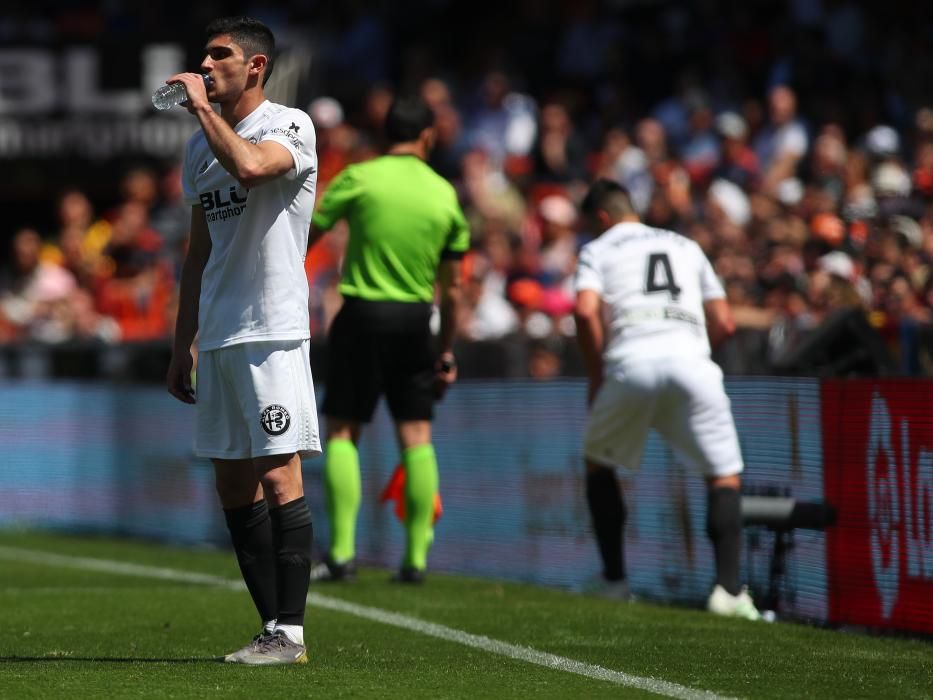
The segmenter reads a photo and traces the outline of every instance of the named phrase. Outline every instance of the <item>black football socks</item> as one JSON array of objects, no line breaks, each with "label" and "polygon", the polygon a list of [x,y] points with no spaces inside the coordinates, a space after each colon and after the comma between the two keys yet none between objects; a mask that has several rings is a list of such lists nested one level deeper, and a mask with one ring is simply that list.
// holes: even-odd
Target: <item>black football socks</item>
[{"label": "black football socks", "polygon": [[224,510],[225,517],[242,575],[253,601],[264,623],[275,620],[278,609],[277,597],[276,564],[272,525],[266,500],[260,500],[250,505]]},{"label": "black football socks", "polygon": [[274,546],[278,609],[276,617],[279,625],[303,625],[310,575],[312,539],[313,534],[311,516],[304,495],[279,507],[273,508],[269,511],[271,517]]},{"label": "black football socks", "polygon": [[586,496],[598,545],[604,568],[603,577],[609,581],[618,581],[625,578],[624,554],[624,528],[626,517],[625,503],[614,470],[607,468],[600,468],[594,471],[588,470],[586,477]]},{"label": "black football socks", "polygon": [[739,569],[741,526],[741,499],[738,489],[723,487],[717,487],[708,492],[706,529],[714,548],[716,572],[716,583],[722,586],[730,595],[737,595],[741,589],[739,582]]}]

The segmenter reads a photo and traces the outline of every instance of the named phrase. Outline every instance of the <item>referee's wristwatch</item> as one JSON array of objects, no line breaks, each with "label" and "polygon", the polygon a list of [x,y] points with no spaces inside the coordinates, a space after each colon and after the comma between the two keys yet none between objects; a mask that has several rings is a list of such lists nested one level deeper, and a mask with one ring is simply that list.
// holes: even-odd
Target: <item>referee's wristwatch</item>
[{"label": "referee's wristwatch", "polygon": [[452,371],[456,366],[456,362],[452,354],[444,358],[443,355],[439,361],[439,367],[441,371],[446,374]]}]

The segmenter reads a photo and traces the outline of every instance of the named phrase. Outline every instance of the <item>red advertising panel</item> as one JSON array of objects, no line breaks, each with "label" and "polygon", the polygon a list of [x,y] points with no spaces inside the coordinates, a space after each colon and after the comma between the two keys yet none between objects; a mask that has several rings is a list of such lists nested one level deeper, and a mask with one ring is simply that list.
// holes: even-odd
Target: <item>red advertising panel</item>
[{"label": "red advertising panel", "polygon": [[933,633],[933,402],[933,382],[922,380],[828,380],[823,383],[822,406],[825,499],[838,509],[837,524],[827,530],[827,546],[830,622],[874,626]]}]

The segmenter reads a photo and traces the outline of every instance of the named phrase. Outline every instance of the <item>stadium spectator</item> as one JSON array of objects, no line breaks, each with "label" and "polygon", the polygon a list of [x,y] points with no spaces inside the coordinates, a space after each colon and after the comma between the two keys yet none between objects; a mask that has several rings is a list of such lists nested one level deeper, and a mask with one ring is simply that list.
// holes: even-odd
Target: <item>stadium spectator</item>
[{"label": "stadium spectator", "polygon": [[[323,412],[327,418],[327,442],[324,473],[331,537],[327,555],[314,576],[323,580],[346,580],[355,574],[355,525],[361,497],[361,480],[357,446],[363,424],[369,422],[383,392],[396,425],[404,472],[406,550],[395,580],[404,583],[423,583],[433,534],[434,505],[438,489],[438,469],[430,431],[434,402],[456,378],[457,372],[453,350],[461,283],[460,261],[470,245],[469,231],[452,186],[434,173],[426,163],[435,138],[433,113],[423,100],[415,97],[395,99],[387,114],[384,134],[391,145],[386,155],[345,169],[331,182],[313,217],[311,244],[343,218],[349,222],[349,236],[340,287],[345,302],[331,326],[328,339],[329,359]],[[429,323],[436,284],[439,288],[440,328],[436,349],[433,345]]]},{"label": "stadium spectator", "polygon": [[915,166],[912,174],[913,186],[914,191],[922,197],[927,202],[933,201],[933,141],[923,141],[917,144],[914,159]]},{"label": "stadium spectator", "polygon": [[112,223],[109,242],[102,252],[103,260],[97,272],[96,292],[97,308],[103,313],[115,319],[119,325],[123,341],[155,340],[167,337],[172,319],[167,315],[174,289],[174,278],[171,271],[161,258],[163,242],[161,236],[149,226],[147,209],[141,201],[131,199],[120,206]]},{"label": "stadium spectator", "polygon": [[763,173],[762,187],[766,192],[773,193],[780,182],[795,175],[798,164],[808,149],[808,139],[806,131],[797,117],[797,102],[796,95],[790,87],[785,85],[778,85],[769,91],[768,100],[769,121],[755,139],[755,148]]},{"label": "stadium spectator", "polygon": [[495,340],[506,336],[518,330],[518,316],[513,306],[509,304],[503,291],[505,277],[491,269],[492,263],[482,252],[473,250],[465,257],[463,263],[463,303],[458,316],[458,336],[468,340]]},{"label": "stadium spectator", "polygon": [[717,116],[714,123],[716,132],[720,139],[720,157],[713,165],[713,178],[731,181],[747,192],[757,188],[760,174],[757,156],[747,143],[748,129],[746,122],[740,115],[734,112],[723,112]]},{"label": "stadium spectator", "polygon": [[687,172],[695,186],[701,186],[707,183],[720,160],[720,145],[714,126],[714,114],[707,96],[698,91],[691,95],[689,106],[689,131],[685,142],[680,150],[680,157]]},{"label": "stadium spectator", "polygon": [[124,174],[120,183],[120,191],[125,202],[135,202],[141,204],[149,213],[155,205],[159,197],[159,186],[157,174],[153,169],[146,167],[133,167]]},{"label": "stadium spectator", "polygon": [[538,200],[533,219],[528,222],[528,230],[525,235],[525,240],[535,244],[543,281],[550,284],[552,279],[560,280],[572,273],[574,264],[577,216],[576,207],[562,189],[553,189],[550,193]]},{"label": "stadium spectator", "polygon": [[308,105],[308,112],[316,127],[317,147],[319,163],[318,183],[323,188],[338,173],[353,160],[353,151],[358,145],[358,133],[345,121],[343,108],[337,100],[331,97],[323,96],[315,99]]},{"label": "stadium spectator", "polygon": [[7,330],[14,338],[43,340],[57,342],[66,339],[59,317],[59,306],[67,305],[70,296],[77,286],[74,276],[64,268],[52,263],[42,261],[40,255],[42,244],[40,234],[33,229],[25,228],[16,232],[12,240],[10,263],[3,271],[3,276],[0,280],[0,314],[4,319]]},{"label": "stadium spectator", "polygon": [[[303,626],[311,560],[312,526],[302,481],[301,456],[321,454],[310,362],[308,290],[303,264],[315,192],[317,166],[313,123],[305,112],[269,102],[262,91],[272,69],[275,43],[271,30],[259,21],[243,16],[215,19],[205,29],[207,43],[200,69],[213,77],[209,88],[198,72],[173,75],[168,82],[184,82],[187,93],[186,107],[201,127],[188,142],[183,163],[184,198],[192,207],[191,239],[183,269],[172,357],[166,380],[169,392],[182,402],[196,405],[195,453],[213,461],[216,485],[241,571],[263,627],[251,643],[225,657],[225,661],[256,666],[307,663]],[[192,345],[198,335],[197,400],[192,389]]]},{"label": "stadium spectator", "polygon": [[586,177],[585,163],[586,159],[586,149],[581,137],[577,134],[565,105],[555,102],[543,106],[540,110],[538,136],[533,153],[535,165],[535,178],[537,182],[554,182],[568,184],[577,181],[584,181]]},{"label": "stadium spectator", "polygon": [[719,343],[734,331],[734,323],[721,286],[699,246],[675,233],[642,225],[625,190],[614,182],[602,180],[593,185],[581,207],[598,237],[582,248],[577,275],[575,314],[579,343],[588,374],[587,403],[590,409],[584,440],[586,467],[586,495],[604,567],[600,591],[609,597],[628,598],[624,553],[625,503],[613,468],[620,466],[637,470],[649,428],[655,428],[705,476],[708,488],[707,531],[715,552],[716,582],[706,606],[714,614],[754,620],[761,618],[750,596],[739,582],[741,527],[739,479],[744,468],[736,431],[718,367],[710,359],[710,342]]},{"label": "stadium spectator", "polygon": [[191,213],[190,207],[185,204],[182,185],[182,172],[181,163],[173,163],[164,170],[159,179],[159,196],[152,207],[150,219],[152,227],[162,239],[165,247],[165,256],[170,263],[180,263],[183,258],[190,230]]},{"label": "stadium spectator", "polygon": [[481,150],[471,150],[463,159],[463,188],[467,201],[467,213],[471,220],[479,220],[492,219],[513,231],[520,230],[525,219],[527,206],[526,198],[518,187],[506,178],[501,170],[497,169],[487,154]]},{"label": "stadium spectator", "polygon": [[365,96],[362,113],[360,120],[363,128],[362,133],[369,137],[369,153],[361,159],[373,157],[379,153],[384,145],[383,127],[388,110],[394,98],[395,94],[393,89],[383,84],[378,83],[370,87]]},{"label": "stadium spectator", "polygon": [[653,182],[653,188],[648,207],[644,213],[646,222],[655,225],[671,227],[678,226],[680,222],[686,220],[692,207],[690,178],[682,164],[670,154],[667,135],[661,123],[655,119],[644,118],[636,126],[636,143],[645,155]]},{"label": "stadium spectator", "polygon": [[615,127],[607,130],[602,145],[602,149],[598,155],[594,173],[597,178],[606,178],[616,180],[629,191],[637,211],[642,215],[647,210],[653,191],[653,183],[645,153],[633,143],[627,130]]},{"label": "stadium spectator", "polygon": [[534,102],[526,95],[513,91],[509,77],[502,71],[495,70],[487,73],[482,79],[474,105],[466,111],[466,140],[470,148],[481,150],[487,155],[495,169],[501,171],[510,157],[522,158],[529,155],[535,142],[538,127],[533,116]]},{"label": "stadium spectator", "polygon": [[[56,243],[42,243],[33,229],[22,229],[13,238],[13,265],[4,277],[3,287],[7,287],[2,304],[7,311],[0,311],[0,338],[5,342],[24,340],[58,343],[74,340],[98,340],[109,343],[121,340],[119,326],[114,320],[97,309],[92,292],[96,279],[97,266],[85,254],[85,236],[92,218],[91,204],[80,190],[67,190],[60,196],[58,211],[61,227]],[[37,242],[40,246],[37,260],[35,256]]]},{"label": "stadium spectator", "polygon": [[449,180],[457,180],[461,177],[462,168],[461,164],[468,149],[468,145],[463,130],[462,118],[454,103],[450,90],[446,82],[437,78],[428,78],[421,85],[420,92],[422,97],[435,114],[436,144],[430,155],[429,164],[439,175]]},{"label": "stadium spectator", "polygon": [[[92,203],[82,190],[68,188],[58,198],[57,210],[59,226],[56,241],[44,243],[41,253],[42,260],[62,266],[74,276],[80,286],[86,289],[91,289],[99,266],[101,249],[91,242],[95,237],[92,228],[100,231],[103,227],[101,222],[94,223]],[[109,237],[109,224],[106,228]]]},{"label": "stadium spectator", "polygon": [[814,142],[809,167],[809,179],[811,183],[808,189],[812,202],[811,208],[823,212],[832,212],[837,210],[845,192],[845,166],[848,156],[846,145],[840,129],[834,126],[825,126]]}]

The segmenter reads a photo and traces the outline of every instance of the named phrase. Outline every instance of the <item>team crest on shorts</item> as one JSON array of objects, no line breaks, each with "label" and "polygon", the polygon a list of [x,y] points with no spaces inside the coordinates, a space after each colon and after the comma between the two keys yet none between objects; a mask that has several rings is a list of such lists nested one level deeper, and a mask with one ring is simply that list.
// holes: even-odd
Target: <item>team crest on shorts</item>
[{"label": "team crest on shorts", "polygon": [[290,426],[290,414],[284,406],[273,404],[266,407],[262,412],[260,418],[260,423],[264,431],[271,436],[277,436],[286,432]]}]

